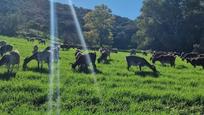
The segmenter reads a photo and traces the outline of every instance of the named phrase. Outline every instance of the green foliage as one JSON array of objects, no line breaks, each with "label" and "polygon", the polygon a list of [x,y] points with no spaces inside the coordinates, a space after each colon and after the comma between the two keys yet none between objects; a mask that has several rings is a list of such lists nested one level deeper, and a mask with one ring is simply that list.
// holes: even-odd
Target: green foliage
[{"label": "green foliage", "polygon": [[[45,37],[49,36],[50,32],[50,15],[49,0],[1,0],[0,3],[1,7],[0,8],[0,33],[4,35],[14,36],[15,35],[21,35],[26,33],[30,33],[30,30],[34,30],[40,32],[40,36]],[[86,40],[89,45],[94,45],[98,44],[99,38],[103,38],[101,34],[105,35],[104,36],[102,43],[115,46],[113,47],[127,49],[132,35],[135,29],[129,28],[129,25],[136,26],[130,19],[125,18],[117,16],[113,19],[113,17],[109,9],[105,6],[103,9],[97,8],[103,17],[96,19],[99,21],[97,27],[101,25],[103,21],[106,27],[103,27],[104,34],[102,33],[98,33],[98,29],[92,29],[94,28],[87,29],[85,26],[85,22],[84,18],[87,13],[92,11],[87,9],[83,8],[74,7],[76,11],[79,21],[85,36],[87,38]],[[57,15],[58,32],[59,38],[66,43],[80,44],[78,37],[75,24],[70,9],[68,5],[56,3]],[[120,32],[124,32],[124,37],[120,37]],[[114,23],[114,29],[112,27]],[[120,41],[124,41],[121,44]],[[102,22],[99,20],[103,20]]]},{"label": "green foliage", "polygon": [[[142,10],[141,9],[142,14],[141,15],[137,21],[139,30],[137,32],[135,39],[138,39],[138,43],[142,45],[138,47],[149,48],[151,48],[159,50],[181,50],[188,51],[192,50],[193,46],[193,44],[199,44],[202,37],[203,38],[204,37],[202,34],[204,31],[203,24],[202,20],[204,19],[204,8],[202,4],[201,6],[201,0],[144,0],[144,4]],[[140,40],[143,38],[145,40]]]},{"label": "green foliage", "polygon": [[86,14],[84,18],[85,22],[85,27],[87,30],[86,34],[85,34],[87,39],[92,39],[93,36],[96,37],[94,38],[98,45],[103,46],[103,44],[108,45],[112,45],[109,43],[111,43],[113,38],[112,31],[114,21],[114,17],[113,17],[110,9],[105,5],[101,5],[99,6],[95,6],[95,9],[92,11]]},{"label": "green foliage", "polygon": [[[129,54],[125,52],[120,52],[117,54],[111,54],[112,61],[108,64],[97,64],[97,68],[102,72],[95,75],[81,73],[75,72],[71,69],[71,65],[68,63],[73,63],[75,59],[74,54],[75,50],[71,49],[68,51],[60,51],[60,76],[61,114],[64,115],[70,114],[75,115],[91,114],[96,115],[114,115],[151,114],[203,114],[204,110],[204,76],[203,78],[204,72],[201,67],[195,68],[178,58],[176,61],[176,67],[172,68],[168,66],[164,67],[160,63],[156,63],[157,70],[161,73],[158,77],[152,75],[149,68],[143,67],[144,74],[140,73],[138,67],[133,67],[129,72],[126,68],[125,56]],[[28,65],[30,69],[27,71],[23,71],[22,68],[23,59],[31,54],[33,46],[37,44],[38,46],[38,42],[30,43],[21,38],[13,38],[2,36],[0,36],[0,40],[4,40],[13,45],[15,49],[19,50],[21,57],[20,70],[15,69],[16,73],[16,76],[9,77],[3,73],[7,71],[5,67],[0,67],[0,111],[2,115],[23,115],[21,114],[32,115],[47,114],[48,101],[47,98],[48,94],[49,80],[48,75],[46,71],[42,73],[36,71],[37,64],[35,60]],[[144,56],[138,52],[138,56],[142,56],[149,60],[150,54],[148,56]],[[41,50],[46,46],[39,45]],[[97,57],[100,55],[97,51]],[[44,66],[47,70],[47,67],[44,63]]]}]

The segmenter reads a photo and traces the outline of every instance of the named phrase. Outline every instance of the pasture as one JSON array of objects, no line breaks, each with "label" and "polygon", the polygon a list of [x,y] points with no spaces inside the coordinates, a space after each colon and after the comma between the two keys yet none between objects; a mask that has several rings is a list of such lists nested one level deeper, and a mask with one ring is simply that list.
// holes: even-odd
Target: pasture
[{"label": "pasture", "polygon": [[[139,67],[132,67],[128,72],[125,57],[130,54],[126,52],[112,53],[110,64],[100,64],[96,63],[97,67],[101,72],[94,75],[76,72],[71,69],[70,63],[73,63],[75,59],[74,54],[74,48],[67,51],[60,51],[60,80],[61,114],[70,115],[80,114],[84,115],[93,114],[102,114],[106,115],[113,114],[118,115],[137,114],[141,115],[148,114],[204,114],[204,71],[201,67],[193,68],[193,66],[184,62],[179,58],[177,58],[175,68],[168,66],[164,67],[160,63],[156,63],[156,67],[160,74],[156,75],[152,74],[150,69],[146,67],[142,68],[144,72],[139,72]],[[0,111],[1,115],[11,114],[16,115],[47,114],[48,102],[48,75],[47,66],[45,63],[44,66],[45,70],[41,72],[37,71],[37,64],[35,60],[27,66],[30,68],[26,71],[22,71],[22,66],[23,60],[26,56],[30,56],[34,45],[38,45],[37,41],[33,43],[29,42],[22,38],[13,38],[2,36],[0,36],[0,40],[3,40],[14,46],[20,53],[21,59],[20,69],[11,75],[7,75],[5,72],[7,71],[5,67],[0,67]],[[146,58],[150,63],[149,59],[151,55],[145,56],[141,54],[137,54]],[[41,50],[46,46],[43,45],[39,45]],[[99,55],[97,51],[97,59]]]}]

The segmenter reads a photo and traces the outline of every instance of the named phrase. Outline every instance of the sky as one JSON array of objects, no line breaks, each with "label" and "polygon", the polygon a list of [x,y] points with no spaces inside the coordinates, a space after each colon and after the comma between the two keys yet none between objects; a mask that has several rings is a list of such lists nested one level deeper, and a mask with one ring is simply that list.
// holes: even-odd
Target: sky
[{"label": "sky", "polygon": [[[136,19],[140,14],[140,10],[142,6],[142,0],[72,0],[73,4],[77,5],[76,6],[90,9],[94,9],[94,6],[98,5],[103,4],[107,5],[112,11],[114,15],[115,14],[123,17],[126,17],[132,19]],[[58,0],[59,2],[64,3],[68,3],[69,0]]]}]

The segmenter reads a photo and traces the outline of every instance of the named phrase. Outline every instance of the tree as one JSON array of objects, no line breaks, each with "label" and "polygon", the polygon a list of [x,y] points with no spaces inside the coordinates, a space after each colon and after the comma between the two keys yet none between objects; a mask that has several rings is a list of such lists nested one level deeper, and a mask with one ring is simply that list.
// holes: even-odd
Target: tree
[{"label": "tree", "polygon": [[[98,45],[103,46],[104,44],[107,45],[111,45],[113,37],[112,32],[112,30],[114,22],[114,18],[111,11],[107,6],[102,4],[102,5],[97,6],[96,5],[94,10],[86,14],[84,18],[85,24],[84,28],[87,30],[85,33],[86,36],[85,36],[87,40],[90,39],[92,39],[93,35],[95,37],[95,40]],[[98,35],[96,35],[97,32]],[[94,34],[95,32],[95,35],[92,34]],[[87,34],[88,33],[90,34]]]},{"label": "tree", "polygon": [[97,31],[93,30],[92,31],[84,32],[84,34],[85,38],[89,38],[87,39],[87,43],[91,46],[95,44],[97,44],[97,38],[99,38],[99,33],[98,35]]},{"label": "tree", "polygon": [[201,38],[201,33],[203,33],[203,26],[204,22],[200,21],[204,19],[204,8],[202,4],[201,3],[202,0],[144,0],[144,4],[142,9],[141,10],[141,14],[137,21],[137,25],[139,29],[136,33],[136,37],[135,38],[139,46],[140,47],[145,48],[149,48],[157,50],[186,51],[191,51],[193,48],[193,44],[199,44],[199,42]]}]

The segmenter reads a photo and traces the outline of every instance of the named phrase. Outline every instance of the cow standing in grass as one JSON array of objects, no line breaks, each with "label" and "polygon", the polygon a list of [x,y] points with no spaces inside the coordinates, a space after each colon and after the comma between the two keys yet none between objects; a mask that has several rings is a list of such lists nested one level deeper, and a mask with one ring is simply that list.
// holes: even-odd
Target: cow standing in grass
[{"label": "cow standing in grass", "polygon": [[0,66],[5,65],[7,66],[8,72],[8,73],[12,73],[13,71],[14,66],[17,65],[18,65],[18,69],[19,68],[20,60],[20,55],[18,51],[12,51],[2,57],[0,61]]},{"label": "cow standing in grass", "polygon": [[39,44],[41,44],[45,45],[46,44],[46,40],[44,39],[39,39]]},{"label": "cow standing in grass", "polygon": [[88,66],[90,65],[94,66],[93,67],[94,72],[96,69],[96,63],[95,65],[96,57],[96,53],[87,53],[89,54],[84,54],[79,57],[75,62],[76,63],[72,64],[72,69],[74,69],[75,70],[77,66],[81,69],[80,70],[84,71],[85,72],[89,71],[88,70]]},{"label": "cow standing in grass", "polygon": [[50,60],[51,52],[47,50],[45,50],[41,52],[37,52],[28,57],[27,56],[24,60],[23,67],[24,70],[27,69],[27,65],[30,61],[35,60],[38,62],[38,69],[41,69],[42,71],[43,66],[43,62],[47,63],[48,65],[49,71],[50,69]]},{"label": "cow standing in grass", "polygon": [[100,62],[107,63],[108,61],[108,59],[107,59],[109,55],[109,51],[108,53],[105,49],[104,51],[102,51],[100,56],[97,61],[99,62],[97,63],[102,63]]},{"label": "cow standing in grass", "polygon": [[32,54],[33,53],[34,54],[38,52],[38,48],[39,49],[37,45],[36,44],[33,48]]},{"label": "cow standing in grass", "polygon": [[130,56],[132,56],[136,55],[136,49],[131,49],[130,52]]},{"label": "cow standing in grass", "polygon": [[1,47],[0,48],[0,56],[3,56],[4,54],[13,50],[13,46],[11,45],[5,45]]},{"label": "cow standing in grass", "polygon": [[189,61],[194,67],[195,69],[196,67],[197,66],[202,66],[204,70],[204,57],[199,57],[195,58],[189,59]]},{"label": "cow standing in grass", "polygon": [[141,71],[142,71],[142,67],[145,66],[149,67],[153,72],[157,72],[157,71],[155,66],[150,64],[148,61],[141,57],[135,56],[128,56],[126,57],[127,65],[127,69],[129,70],[131,66],[139,66],[140,70]]},{"label": "cow standing in grass", "polygon": [[153,58],[158,57],[162,55],[168,55],[168,53],[164,52],[154,52],[152,56],[153,57],[150,57],[151,62]]},{"label": "cow standing in grass", "polygon": [[110,58],[110,55],[111,51],[107,48],[100,48],[99,51],[100,53],[105,52],[107,53],[109,58]]},{"label": "cow standing in grass", "polygon": [[75,57],[76,61],[81,55],[83,55],[80,49],[77,49],[75,53]]},{"label": "cow standing in grass", "polygon": [[29,38],[28,36],[27,40],[28,42],[32,42],[32,43],[36,40],[33,38]]},{"label": "cow standing in grass", "polygon": [[175,64],[176,56],[168,54],[169,55],[161,55],[157,57],[155,57],[152,59],[152,63],[156,63],[154,62],[159,61],[162,65],[167,64],[169,64],[173,67],[175,67]]},{"label": "cow standing in grass", "polygon": [[199,56],[199,54],[194,52],[189,53],[183,54],[183,56],[181,57],[183,61],[188,59],[189,58],[195,58]]}]

